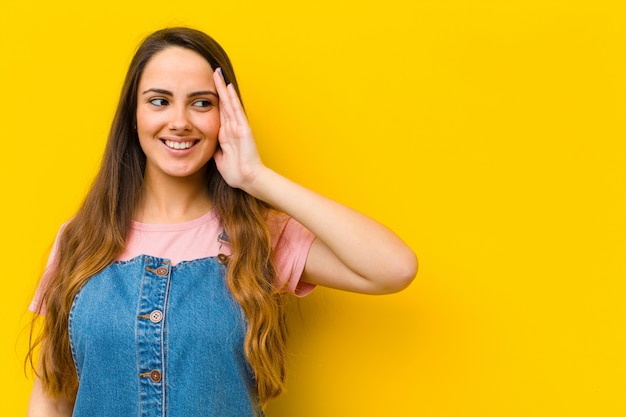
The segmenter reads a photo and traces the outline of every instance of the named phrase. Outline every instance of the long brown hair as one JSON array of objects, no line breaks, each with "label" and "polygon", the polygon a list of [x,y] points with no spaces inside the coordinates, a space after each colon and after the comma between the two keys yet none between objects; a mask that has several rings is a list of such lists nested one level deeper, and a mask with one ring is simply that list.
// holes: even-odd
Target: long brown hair
[{"label": "long brown hair", "polygon": [[[233,84],[239,95],[239,89],[231,62],[222,47],[208,35],[190,28],[169,28],[158,31],[147,37],[137,50],[128,70],[106,147],[101,167],[82,206],[60,234],[54,268],[41,300],[46,312],[42,330],[36,338],[31,337],[29,359],[32,365],[34,352],[40,344],[39,376],[47,393],[52,396],[74,397],[79,383],[72,358],[68,330],[68,319],[71,306],[78,291],[91,277],[112,263],[123,249],[132,223],[133,212],[141,196],[146,158],[140,147],[135,125],[138,85],[147,62],[158,52],[169,47],[177,46],[193,50],[205,58],[213,69],[221,67],[226,80]],[[282,392],[285,378],[285,352],[286,332],[284,298],[274,286],[276,271],[272,258],[271,236],[266,222],[269,206],[242,191],[228,186],[211,159],[207,173],[207,186],[213,205],[228,236],[231,249],[227,270],[227,282],[232,294],[241,306],[248,320],[248,328],[244,347],[247,358],[254,371],[257,394],[261,407]]]}]

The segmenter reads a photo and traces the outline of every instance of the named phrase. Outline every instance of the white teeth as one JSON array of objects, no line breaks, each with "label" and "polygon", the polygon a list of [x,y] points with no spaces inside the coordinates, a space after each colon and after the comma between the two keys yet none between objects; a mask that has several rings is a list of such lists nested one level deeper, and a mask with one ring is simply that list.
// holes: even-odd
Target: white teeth
[{"label": "white teeth", "polygon": [[166,140],[165,139],[165,143],[169,148],[181,150],[179,149],[186,149],[190,148],[193,144],[195,142],[178,142]]}]

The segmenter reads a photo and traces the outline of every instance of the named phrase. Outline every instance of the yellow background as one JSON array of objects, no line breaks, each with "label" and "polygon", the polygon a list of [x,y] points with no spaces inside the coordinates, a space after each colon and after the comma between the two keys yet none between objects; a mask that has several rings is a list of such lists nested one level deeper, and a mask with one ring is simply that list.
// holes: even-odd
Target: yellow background
[{"label": "yellow background", "polygon": [[22,372],[28,317],[25,312],[57,227],[75,211],[97,168],[123,77],[135,47],[146,34],[161,27],[184,24],[205,30],[221,42],[234,61],[251,121],[266,163],[291,178],[383,221],[404,238],[419,255],[421,267],[417,280],[407,291],[393,296],[373,297],[320,289],[293,307],[288,392],[267,411],[270,417],[356,416],[597,417],[626,416],[626,1],[507,0],[263,1],[110,1],[104,2],[4,2],[0,12],[0,109],[2,225],[0,313],[0,416],[24,415],[31,383]]}]

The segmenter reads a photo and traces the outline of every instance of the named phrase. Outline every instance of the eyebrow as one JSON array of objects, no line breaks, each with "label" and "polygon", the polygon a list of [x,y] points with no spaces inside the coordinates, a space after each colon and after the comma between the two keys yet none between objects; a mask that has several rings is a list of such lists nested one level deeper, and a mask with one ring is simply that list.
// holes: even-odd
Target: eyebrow
[{"label": "eyebrow", "polygon": [[[203,91],[198,91],[190,93],[186,96],[189,98],[205,95],[212,95],[218,98],[218,94],[216,92],[209,90],[205,90]],[[147,93],[152,92],[165,95],[173,96],[173,93],[167,90],[155,88],[151,88],[142,92],[142,95]]]}]

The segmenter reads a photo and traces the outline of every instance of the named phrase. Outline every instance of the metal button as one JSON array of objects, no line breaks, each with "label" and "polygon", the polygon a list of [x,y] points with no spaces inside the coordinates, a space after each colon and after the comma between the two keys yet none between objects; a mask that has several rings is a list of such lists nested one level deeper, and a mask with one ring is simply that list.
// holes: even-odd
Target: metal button
[{"label": "metal button", "polygon": [[158,370],[154,370],[152,371],[151,371],[149,376],[152,381],[156,383],[160,382],[162,378],[161,372]]},{"label": "metal button", "polygon": [[161,266],[157,268],[155,272],[156,272],[157,275],[162,277],[167,275],[168,273],[168,268],[163,266]]},{"label": "metal button", "polygon": [[163,313],[159,310],[154,310],[149,316],[150,321],[154,323],[159,323],[163,318]]}]

